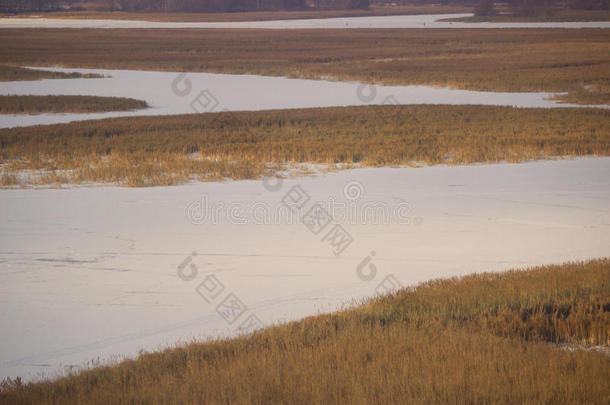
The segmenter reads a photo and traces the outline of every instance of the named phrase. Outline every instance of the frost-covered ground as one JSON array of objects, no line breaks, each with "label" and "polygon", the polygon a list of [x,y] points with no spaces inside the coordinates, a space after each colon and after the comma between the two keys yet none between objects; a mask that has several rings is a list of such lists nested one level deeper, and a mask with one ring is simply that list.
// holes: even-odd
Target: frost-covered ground
[{"label": "frost-covered ground", "polygon": [[[40,373],[50,376],[68,366],[99,358],[135,354],[140,349],[153,350],[180,340],[235,334],[244,321],[246,331],[259,320],[267,325],[339,308],[346,303],[394,288],[397,282],[404,286],[434,278],[604,256],[610,254],[610,158],[588,158],[534,163],[415,168],[365,168],[277,182],[247,181],[136,189],[112,187],[0,191],[0,377],[20,375],[30,379]],[[319,200],[326,211],[307,226],[295,219],[281,200],[289,202],[294,212],[307,213]],[[341,244],[334,224],[342,224],[345,238]]]},{"label": "frost-covered ground", "polygon": [[[80,120],[127,116],[164,115],[226,111],[345,106],[379,104],[455,104],[501,105],[523,107],[584,107],[579,105],[561,104],[549,99],[553,93],[517,93],[472,91],[424,86],[377,86],[348,82],[295,79],[249,75],[111,70],[89,69],[63,69],[57,68],[48,70],[101,74],[109,77],[97,79],[54,79],[0,83],[0,94],[33,95],[83,95],[129,97],[146,101],[152,108],[137,111],[84,114],[0,115],[0,128],[67,122]],[[605,109],[609,106],[597,106]]]},{"label": "frost-covered ground", "polygon": [[73,19],[19,18],[0,18],[0,28],[229,28],[242,29],[247,28],[270,29],[285,29],[364,28],[504,28],[610,28],[610,22],[527,22],[515,23],[481,22],[472,23],[458,22],[445,22],[437,21],[442,19],[468,17],[473,14],[436,14],[430,15],[350,17],[335,18],[237,22],[159,22],[115,20]]}]

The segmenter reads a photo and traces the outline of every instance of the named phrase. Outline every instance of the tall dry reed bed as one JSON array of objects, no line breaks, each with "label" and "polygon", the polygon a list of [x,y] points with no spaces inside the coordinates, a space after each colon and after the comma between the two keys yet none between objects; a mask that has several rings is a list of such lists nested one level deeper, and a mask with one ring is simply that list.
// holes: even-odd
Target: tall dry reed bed
[{"label": "tall dry reed bed", "polygon": [[497,14],[486,16],[475,16],[455,18],[449,18],[443,19],[440,21],[461,22],[572,22],[595,21],[610,21],[610,10],[587,10],[565,9],[549,9],[544,13],[540,13],[537,15],[520,15],[517,13],[511,12],[509,8],[503,9],[501,6],[496,10],[501,12]]},{"label": "tall dry reed bed", "polygon": [[516,403],[607,404],[610,397],[610,359],[607,354],[584,350],[566,351],[548,343],[608,346],[610,337],[610,258],[583,263],[572,263],[496,274],[490,273],[433,281],[364,303],[352,309],[332,314],[313,316],[297,322],[271,327],[250,336],[188,345],[148,354],[110,366],[96,368],[55,380],[26,384],[5,380],[0,391],[0,402],[15,404],[177,404],[276,403],[281,404],[432,403],[461,404]]},{"label": "tall dry reed bed", "polygon": [[71,19],[100,19],[176,22],[217,22],[240,21],[259,21],[297,19],[331,18],[373,16],[432,14],[470,13],[474,8],[470,6],[454,5],[422,4],[420,5],[406,5],[386,7],[372,6],[366,9],[304,10],[287,11],[283,10],[271,11],[199,13],[200,12],[133,12],[88,10],[78,11],[74,10],[46,13],[44,18]]},{"label": "tall dry reed bed", "polygon": [[[63,183],[110,182],[135,186],[174,184],[191,180],[252,179],[275,174],[287,165],[302,163],[384,166],[427,164],[468,164],[478,162],[488,163],[504,161],[515,162],[564,156],[610,156],[610,111],[590,109],[521,109],[508,107],[419,105],[415,106],[371,106],[206,114],[157,117],[122,118],[0,130],[0,148],[2,160],[3,186]],[[23,175],[24,170],[30,170],[30,176]]]},{"label": "tall dry reed bed", "polygon": [[0,82],[17,81],[48,79],[59,79],[82,78],[102,78],[103,76],[96,74],[83,74],[75,72],[56,72],[37,69],[31,69],[22,67],[14,66],[0,65]]},{"label": "tall dry reed bed", "polygon": [[88,96],[73,95],[45,96],[23,95],[0,95],[0,114],[28,114],[51,113],[63,113],[67,112],[82,113],[96,112],[123,111],[142,109],[147,107],[147,102],[131,98]]},{"label": "tall dry reed bed", "polygon": [[138,70],[242,73],[313,78],[330,77],[342,80],[353,80],[389,84],[425,84],[486,91],[539,91],[574,92],[572,100],[587,103],[591,99],[578,97],[584,85],[598,93],[596,100],[610,104],[610,30],[602,29],[406,29],[263,30],[193,29],[164,30],[154,29],[119,30],[87,29],[78,30],[78,35],[71,29],[4,29],[0,33],[0,59],[15,65],[134,69]]}]

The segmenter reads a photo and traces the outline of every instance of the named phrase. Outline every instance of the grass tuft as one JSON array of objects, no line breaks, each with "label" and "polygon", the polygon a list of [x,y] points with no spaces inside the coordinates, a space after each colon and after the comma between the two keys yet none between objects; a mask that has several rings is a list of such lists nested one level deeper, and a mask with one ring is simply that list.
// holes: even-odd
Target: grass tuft
[{"label": "grass tuft", "polygon": [[44,79],[59,79],[82,78],[102,78],[103,76],[96,74],[83,74],[75,72],[58,72],[12,66],[0,65],[0,82],[19,81],[24,81]]},{"label": "grass tuft", "polygon": [[0,114],[30,114],[53,113],[65,113],[69,112],[76,113],[104,112],[115,111],[126,111],[146,108],[149,105],[144,101],[130,98],[110,97],[67,95],[52,96],[12,95],[0,95]]},{"label": "grass tuft", "polygon": [[607,354],[583,350],[563,350],[551,343],[561,342],[566,347],[601,345],[608,349],[610,336],[610,258],[587,262],[537,267],[530,270],[477,274],[461,278],[435,280],[386,296],[370,300],[349,310],[326,315],[320,315],[273,327],[239,338],[191,344],[153,353],[143,353],[134,359],[91,369],[51,381],[24,383],[20,380],[5,380],[0,386],[0,402],[15,404],[97,404],[116,403],[149,404],[234,403],[238,404],[405,403],[438,403],[457,404],[518,403],[607,404],[610,397],[609,359]]},{"label": "grass tuft", "polygon": [[194,29],[166,30],[143,29],[129,30],[81,29],[76,36],[73,29],[2,29],[3,40],[0,46],[0,59],[14,65],[123,69],[183,72],[207,72],[332,79],[394,85],[430,85],[472,90],[518,92],[573,92],[578,95],[583,86],[591,85],[604,94],[610,93],[610,30],[604,29],[409,29],[364,29],[266,30]]},{"label": "grass tuft", "polygon": [[[18,174],[22,185],[46,184],[46,177],[39,174],[64,174],[68,183],[116,183],[129,186],[170,185],[196,180],[206,181],[253,179],[276,174],[305,162],[329,167],[426,165],[515,162],[571,156],[610,156],[610,111],[601,109],[562,108],[558,109],[523,109],[507,107],[418,105],[414,106],[370,106],[248,112],[234,112],[157,117],[132,117],[0,130],[1,174]],[[29,170],[31,175],[20,175]]]}]

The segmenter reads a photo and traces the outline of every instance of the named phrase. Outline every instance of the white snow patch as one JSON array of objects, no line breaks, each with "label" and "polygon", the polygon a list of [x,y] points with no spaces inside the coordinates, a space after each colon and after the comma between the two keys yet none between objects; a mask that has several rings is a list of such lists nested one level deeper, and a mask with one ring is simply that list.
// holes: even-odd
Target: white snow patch
[{"label": "white snow patch", "polygon": [[330,29],[383,28],[397,28],[401,29],[416,28],[487,28],[563,28],[567,29],[590,28],[610,28],[610,22],[514,22],[447,22],[437,21],[443,19],[469,17],[473,15],[468,13],[460,14],[403,15],[387,16],[350,17],[310,19],[233,22],[161,22],[118,20],[88,19],[58,19],[36,18],[0,18],[0,28],[103,28],[107,29],[120,28],[215,28],[249,29]]},{"label": "white snow patch", "polygon": [[[333,310],[361,298],[372,296],[386,276],[393,274],[403,287],[434,278],[607,256],[610,251],[610,158],[586,158],[517,164],[411,168],[362,168],[324,174],[311,178],[285,179],[279,191],[268,191],[261,181],[239,181],[138,189],[114,187],[0,191],[0,377],[20,375],[29,379],[40,373],[48,375],[93,359],[136,354],[139,349],[154,350],[180,340],[232,335],[247,316],[253,313],[267,325]],[[186,207],[196,208],[204,196],[212,203],[246,207],[257,203],[277,210],[284,195],[297,184],[310,196],[306,209],[315,201],[335,200],[350,206],[343,189],[360,184],[358,204],[373,203],[392,205],[410,203],[409,225],[393,220],[383,226],[342,220],[342,224],[355,240],[341,255],[334,255],[328,241],[322,241],[327,230],[315,235],[301,223],[257,225],[246,211],[247,224],[228,223],[195,225],[187,220]],[[247,306],[247,313],[229,325],[216,311],[216,306],[232,292]],[[224,290],[208,304],[195,289],[210,274],[224,285]],[[369,255],[378,272],[371,281],[362,281],[355,269]],[[193,281],[184,281],[176,275],[179,264],[184,263],[186,274],[193,263],[199,272]]]},{"label": "white snow patch", "polygon": [[[563,104],[551,99],[556,93],[523,93],[473,91],[427,86],[386,86],[334,81],[297,79],[249,75],[87,69],[39,68],[45,70],[103,74],[105,78],[49,79],[0,83],[0,95],[83,95],[117,97],[128,97],[146,101],[151,108],[132,111],[80,114],[0,115],[0,128],[59,123],[74,121],[115,117],[168,115],[228,111],[284,109],[346,106],[394,104],[406,105],[410,104],[495,105],[522,107],[586,107],[581,105]],[[605,109],[609,106],[597,106]]]}]

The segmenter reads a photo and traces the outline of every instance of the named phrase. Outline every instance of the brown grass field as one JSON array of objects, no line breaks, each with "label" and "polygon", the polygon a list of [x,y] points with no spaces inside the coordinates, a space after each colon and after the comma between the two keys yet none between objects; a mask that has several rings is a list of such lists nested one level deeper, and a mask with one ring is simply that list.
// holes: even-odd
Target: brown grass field
[{"label": "brown grass field", "polygon": [[33,69],[29,69],[21,67],[2,65],[0,63],[0,82],[19,81],[29,80],[50,79],[88,78],[100,78],[104,76],[93,74],[83,74],[75,72],[65,73],[67,72],[55,72]]},{"label": "brown grass field", "polygon": [[82,113],[95,112],[124,111],[140,109],[147,107],[147,102],[130,98],[67,95],[55,96],[42,96],[0,95],[0,114],[29,114],[52,113],[63,113],[67,112]]},{"label": "brown grass field", "polygon": [[[231,339],[188,344],[159,352],[143,353],[134,359],[95,368],[53,380],[25,384],[18,380],[5,380],[0,387],[0,404],[15,404],[380,404],[440,403],[447,404],[584,404],[607,404],[610,399],[610,359],[608,352],[610,341],[610,258],[587,262],[538,267],[529,270],[478,274],[460,278],[435,280],[402,290],[392,295],[369,300],[348,310],[271,327],[247,336]],[[599,345],[605,353],[586,348]],[[574,350],[561,349],[557,344],[563,344]]]},{"label": "brown grass field", "polygon": [[[339,10],[286,11],[269,11],[222,13],[186,13],[174,12],[170,13],[152,12],[130,12],[90,10],[19,14],[19,18],[36,17],[59,19],[104,19],[173,22],[217,22],[240,21],[260,21],[298,19],[328,18],[374,16],[432,14],[471,13],[474,8],[457,5],[407,5],[389,7],[373,6],[369,9]],[[0,18],[10,16],[0,14]]]},{"label": "brown grass field", "polygon": [[[530,16],[523,16],[512,14],[501,14],[490,16],[478,16],[455,18],[442,19],[441,21],[463,22],[567,22],[574,21],[578,22],[587,21],[610,21],[610,10],[574,10],[570,9],[556,10],[551,9],[546,13]],[[497,7],[495,11],[505,11],[501,7]]]},{"label": "brown grass field", "polygon": [[610,105],[610,92],[597,91],[594,86],[588,86],[580,90],[563,94],[556,95],[550,98],[556,100],[560,103],[594,105]]},{"label": "brown grass field", "polygon": [[[250,112],[228,112],[158,117],[130,117],[0,130],[1,184],[6,187],[48,184],[116,183],[131,186],[168,185],[194,180],[253,179],[275,174],[298,163],[315,163],[333,166],[337,164],[377,166],[490,163],[503,161],[514,162],[570,156],[610,156],[610,110],[600,109],[563,108],[555,109],[522,109],[507,107],[472,106],[397,106],[389,105]],[[24,170],[34,171],[31,176],[21,176]]]},{"label": "brown grass field", "polygon": [[47,66],[174,71],[209,72],[315,78],[330,77],[339,80],[355,80],[374,83],[432,85],[474,90],[523,92],[530,91],[571,92],[570,101],[588,102],[591,95],[583,93],[583,86],[589,86],[595,93],[595,99],[610,104],[610,29],[471,29],[345,30],[278,30],[174,29],[170,30],[128,29],[105,30],[80,29],[77,36],[72,29],[2,29],[0,33],[0,60],[12,65]]}]

